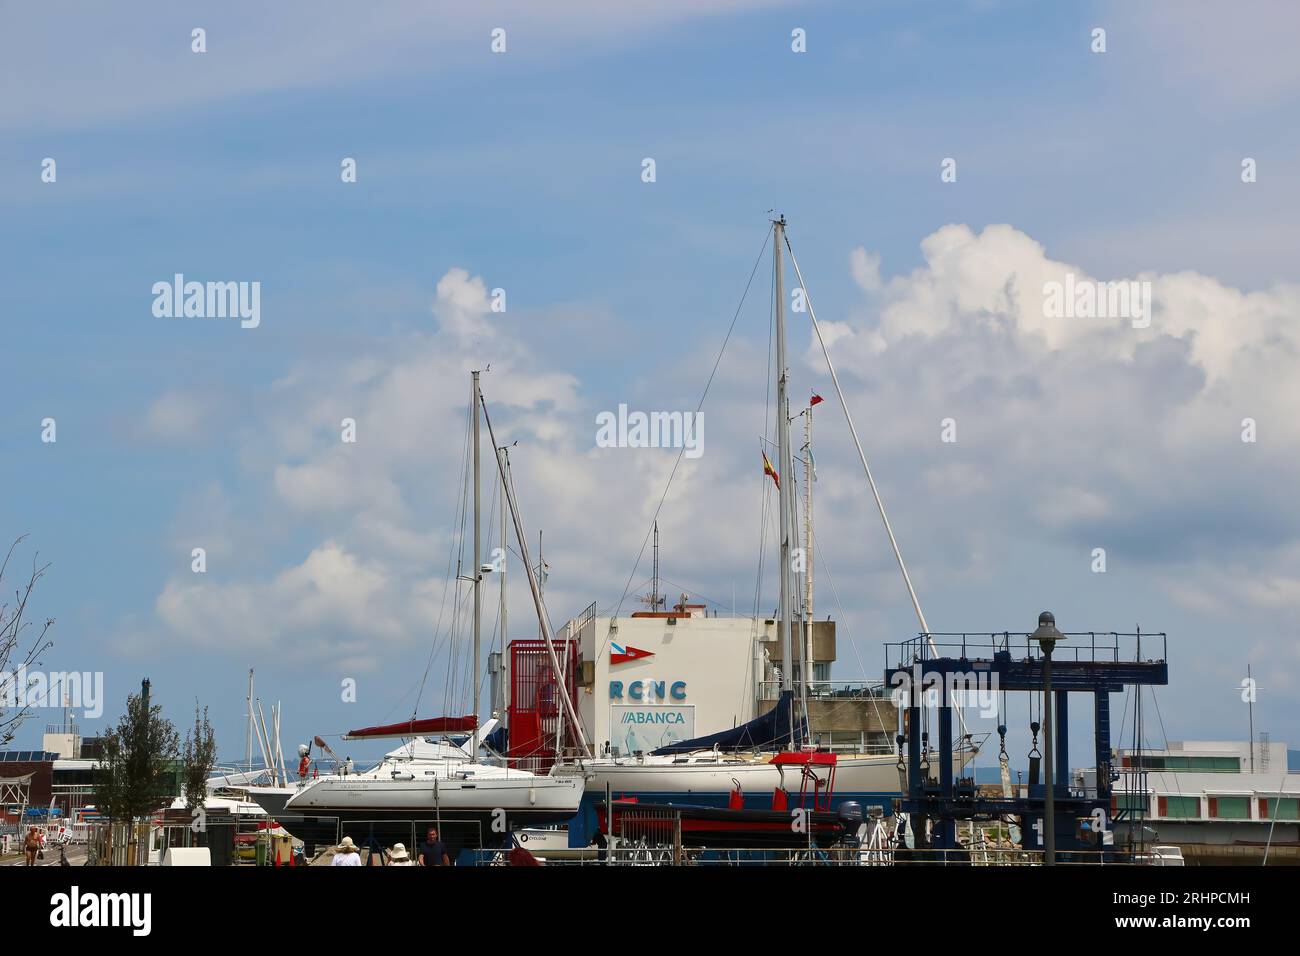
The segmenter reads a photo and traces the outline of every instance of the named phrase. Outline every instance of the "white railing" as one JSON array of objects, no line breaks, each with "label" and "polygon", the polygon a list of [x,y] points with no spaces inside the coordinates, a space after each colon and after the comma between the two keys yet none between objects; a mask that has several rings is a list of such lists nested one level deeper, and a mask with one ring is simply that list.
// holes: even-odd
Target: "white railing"
[{"label": "white railing", "polygon": [[[702,849],[624,843],[591,856],[540,861],[552,866],[822,866],[901,866],[905,865],[954,866],[1042,866],[1043,851],[985,845],[951,850],[911,850],[870,842],[859,847],[847,846],[827,848],[774,849],[768,848]],[[1144,862],[1120,853],[1091,851],[1057,851],[1057,866],[1134,865]],[[482,850],[475,853],[478,865],[509,866],[509,850]]]}]

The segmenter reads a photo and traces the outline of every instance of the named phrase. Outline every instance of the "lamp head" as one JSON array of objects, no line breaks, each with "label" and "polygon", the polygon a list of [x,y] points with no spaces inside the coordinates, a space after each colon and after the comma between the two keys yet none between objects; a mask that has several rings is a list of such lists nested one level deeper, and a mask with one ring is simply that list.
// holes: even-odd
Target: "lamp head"
[{"label": "lamp head", "polygon": [[1045,652],[1050,652],[1057,641],[1065,639],[1065,635],[1056,628],[1054,615],[1049,611],[1043,611],[1039,616],[1037,629],[1030,635],[1031,639],[1038,641]]}]

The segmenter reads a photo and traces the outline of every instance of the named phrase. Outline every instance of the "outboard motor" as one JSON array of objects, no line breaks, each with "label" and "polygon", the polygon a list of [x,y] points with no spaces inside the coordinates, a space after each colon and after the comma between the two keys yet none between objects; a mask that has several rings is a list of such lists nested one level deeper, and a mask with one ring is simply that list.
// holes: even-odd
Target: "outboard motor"
[{"label": "outboard motor", "polygon": [[851,841],[856,842],[862,827],[864,818],[861,804],[855,801],[845,801],[838,806],[837,811],[838,820],[842,829],[845,842]]}]

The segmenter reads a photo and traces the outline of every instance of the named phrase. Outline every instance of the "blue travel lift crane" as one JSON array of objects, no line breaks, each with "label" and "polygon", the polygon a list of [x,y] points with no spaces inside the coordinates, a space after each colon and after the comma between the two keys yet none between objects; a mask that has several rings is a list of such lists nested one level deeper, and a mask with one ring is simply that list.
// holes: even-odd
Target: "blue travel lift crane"
[{"label": "blue travel lift crane", "polygon": [[[1166,635],[1162,633],[1089,632],[1060,634],[1049,611],[1043,613],[1035,633],[923,633],[908,641],[886,645],[885,687],[911,691],[899,701],[904,710],[904,733],[898,735],[900,772],[906,769],[906,795],[895,806],[907,815],[917,850],[960,851],[956,822],[1019,818],[1023,850],[1045,850],[1046,819],[1050,811],[1056,861],[1070,862],[1072,853],[1087,852],[1074,860],[1109,861],[1115,852],[1103,833],[1128,812],[1122,807],[1112,815],[1112,791],[1110,695],[1130,686],[1167,686]],[[1046,782],[1038,780],[1038,761],[1031,758],[1029,785],[1009,797],[982,796],[971,777],[953,777],[953,698],[947,689],[980,687],[996,692],[1044,693],[1045,679],[1050,682],[1056,717],[1051,730],[1056,758],[1050,805]],[[1096,792],[1086,792],[1070,786],[1069,735],[1069,702],[1071,693],[1093,695]],[[929,740],[927,710],[937,711],[937,742]],[[947,860],[952,853],[916,854],[916,860]],[[929,752],[937,749],[938,778],[930,776]],[[1045,633],[1054,634],[1059,642],[1041,643]],[[926,687],[944,688],[926,696]]]}]

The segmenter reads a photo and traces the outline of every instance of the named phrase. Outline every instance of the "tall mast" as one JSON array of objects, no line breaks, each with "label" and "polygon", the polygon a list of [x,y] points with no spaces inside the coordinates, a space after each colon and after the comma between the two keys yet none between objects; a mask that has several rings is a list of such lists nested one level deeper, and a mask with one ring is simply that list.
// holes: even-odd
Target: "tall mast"
[{"label": "tall mast", "polygon": [[[881,497],[868,464],[833,363],[819,324],[796,257],[791,247],[791,262],[804,297],[804,301],[812,327],[824,356],[833,385],[866,477],[879,511],[885,531],[921,628],[921,632],[931,650],[937,655],[937,648],[913,586]],[[963,738],[970,736],[961,706],[955,706],[955,711]]]},{"label": "tall mast", "polygon": [[500,448],[497,453],[501,458],[499,466],[503,476],[500,505],[500,518],[499,619],[497,692],[492,703],[494,713],[501,714],[504,710],[504,674],[507,625],[507,582],[506,565],[508,549],[507,528],[507,496],[504,476],[508,475],[509,469],[508,448]]},{"label": "tall mast", "polygon": [[[558,675],[557,683],[561,690],[559,694],[560,702],[578,739],[579,748],[583,757],[591,757],[591,751],[573,702],[562,678],[564,674],[554,648],[554,640],[547,634],[549,615],[544,602],[544,597],[530,559],[522,520],[512,482],[507,480],[502,459],[498,457],[497,462],[507,494],[509,509],[512,517],[521,558],[521,563],[527,576],[528,581],[543,638],[543,642],[554,674]],[[484,407],[484,414],[490,438],[495,446],[496,440],[490,417]]]},{"label": "tall mast", "polygon": [[[786,482],[786,487],[778,490],[779,510],[780,571],[778,638],[782,646],[782,693],[792,690],[792,651],[791,554],[789,481],[791,477],[789,425],[782,255],[785,221],[783,216],[774,221],[774,283],[777,381],[778,475],[780,480]],[[794,718],[792,706],[790,733],[793,741]]]},{"label": "tall mast", "polygon": [[481,590],[482,572],[481,568],[480,483],[480,406],[479,371],[472,371],[473,426],[472,431],[473,489],[473,660],[471,676],[473,709],[475,724],[472,736],[471,761],[477,762],[479,743],[479,674],[481,618]]},{"label": "tall mast", "polygon": [[803,658],[803,674],[805,709],[808,683],[812,679],[813,643],[813,562],[814,556],[812,500],[813,462],[811,447],[811,436],[813,405],[804,410],[805,452],[805,555],[804,565],[805,587],[804,618],[805,644]]},{"label": "tall mast", "polygon": [[247,766],[250,774],[252,770],[253,713],[252,708],[254,677],[254,668],[249,668],[249,677],[248,694],[246,699],[248,720],[247,727]]}]

